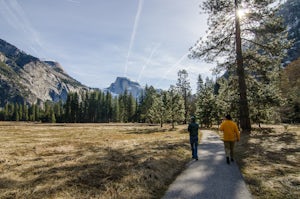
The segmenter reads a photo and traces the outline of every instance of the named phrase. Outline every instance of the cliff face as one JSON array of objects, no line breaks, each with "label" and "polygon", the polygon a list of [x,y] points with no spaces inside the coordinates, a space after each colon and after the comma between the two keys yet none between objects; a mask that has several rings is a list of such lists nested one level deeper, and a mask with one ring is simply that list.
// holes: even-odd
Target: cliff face
[{"label": "cliff face", "polygon": [[128,78],[124,77],[117,77],[117,78],[114,83],[112,83],[109,87],[104,90],[107,91],[108,91],[115,95],[123,94],[126,91],[131,94],[132,94],[133,97],[137,98],[142,95],[143,89],[139,83],[133,81]]},{"label": "cliff face", "polygon": [[300,1],[298,0],[287,0],[282,6],[279,12],[279,14],[283,17],[285,25],[287,26],[288,32],[288,37],[289,39],[294,41],[292,47],[288,50],[287,55],[284,61],[287,64],[293,61],[298,59],[300,56],[300,11],[299,13],[300,7]]},{"label": "cliff face", "polygon": [[31,103],[40,103],[48,100],[53,102],[64,101],[66,100],[68,92],[81,92],[90,89],[83,85],[65,73],[62,67],[57,62],[47,61],[42,61],[21,51],[14,46],[0,39],[0,106],[4,106],[6,102]]}]

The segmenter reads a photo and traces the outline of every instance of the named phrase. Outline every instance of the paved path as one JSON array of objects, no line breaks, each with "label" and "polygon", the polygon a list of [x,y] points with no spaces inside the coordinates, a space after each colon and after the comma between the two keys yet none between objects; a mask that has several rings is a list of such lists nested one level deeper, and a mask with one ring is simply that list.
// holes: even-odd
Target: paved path
[{"label": "paved path", "polygon": [[180,174],[167,191],[163,199],[250,199],[252,198],[245,184],[244,180],[236,163],[227,164],[225,158],[224,146],[218,135],[208,130],[204,130],[202,140],[199,146],[198,151],[199,161],[191,161],[184,172]]}]

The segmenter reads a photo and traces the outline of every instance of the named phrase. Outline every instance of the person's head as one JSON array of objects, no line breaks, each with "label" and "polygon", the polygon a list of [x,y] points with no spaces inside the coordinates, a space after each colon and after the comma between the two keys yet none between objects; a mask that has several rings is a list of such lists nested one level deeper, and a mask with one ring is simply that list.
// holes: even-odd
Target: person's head
[{"label": "person's head", "polygon": [[228,120],[232,120],[231,116],[229,114],[224,117]]},{"label": "person's head", "polygon": [[195,122],[196,120],[195,116],[191,116],[191,122]]}]

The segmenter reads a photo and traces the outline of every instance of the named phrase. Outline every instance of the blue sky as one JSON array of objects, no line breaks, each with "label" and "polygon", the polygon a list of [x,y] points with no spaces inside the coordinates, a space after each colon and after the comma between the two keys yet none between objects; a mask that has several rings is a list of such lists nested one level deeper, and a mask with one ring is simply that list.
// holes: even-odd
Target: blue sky
[{"label": "blue sky", "polygon": [[203,0],[0,0],[0,38],[3,39],[29,54],[33,55],[44,60],[51,60],[59,62],[68,74],[87,86],[101,88],[108,87],[118,77],[125,76],[143,85],[152,85],[157,88],[168,89],[171,84],[176,84],[178,71],[184,69],[188,71],[190,81],[194,93],[198,74],[204,78],[211,75],[212,65],[207,64],[200,60],[188,60],[188,50],[200,37],[205,35],[206,27],[206,16],[200,13],[199,6]]}]

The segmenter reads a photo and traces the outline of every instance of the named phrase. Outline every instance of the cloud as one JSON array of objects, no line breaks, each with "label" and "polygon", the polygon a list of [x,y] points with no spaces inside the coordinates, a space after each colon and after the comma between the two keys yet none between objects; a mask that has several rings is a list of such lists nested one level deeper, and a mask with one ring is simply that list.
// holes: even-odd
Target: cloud
[{"label": "cloud", "polygon": [[169,74],[169,73],[173,71],[179,67],[181,62],[185,59],[186,59],[189,53],[184,54],[183,57],[182,55],[180,59],[176,61],[176,63],[169,67],[169,68],[166,72],[161,78],[161,81],[158,82],[157,82],[155,87],[157,87],[160,83],[160,82],[164,80],[166,80],[166,78]]},{"label": "cloud", "polygon": [[79,1],[75,0],[67,0],[68,2],[75,3],[81,3]]},{"label": "cloud", "polygon": [[12,27],[17,31],[21,32],[28,41],[29,38],[30,46],[29,48],[36,54],[39,54],[40,49],[43,49],[42,44],[40,40],[39,35],[35,29],[34,29],[27,16],[20,5],[16,0],[11,0],[7,1],[3,0],[0,0],[0,7],[2,7],[2,11],[4,11],[0,13],[2,14],[4,19],[8,22],[8,24]]},{"label": "cloud", "polygon": [[147,67],[148,65],[151,61],[154,54],[158,49],[160,45],[161,44],[156,44],[152,50],[149,57],[148,56],[147,62],[143,65],[142,69],[139,74],[137,81],[139,82],[142,75],[143,75],[144,71]]},{"label": "cloud", "polygon": [[135,38],[138,25],[143,4],[143,0],[139,0],[138,8],[135,18],[133,30],[131,36],[128,52],[126,61],[125,68],[124,76],[126,77],[127,75],[128,65],[129,59],[131,52],[132,48]]}]

